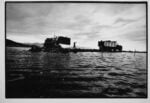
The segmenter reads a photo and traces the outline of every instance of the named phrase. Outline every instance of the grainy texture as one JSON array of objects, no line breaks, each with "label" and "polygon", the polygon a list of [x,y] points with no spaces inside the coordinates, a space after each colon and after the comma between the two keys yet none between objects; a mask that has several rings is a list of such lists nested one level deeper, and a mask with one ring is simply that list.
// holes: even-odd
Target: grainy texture
[{"label": "grainy texture", "polygon": [[134,53],[109,53],[91,52],[69,53],[65,54],[61,53],[55,53],[43,52],[33,53],[28,51],[29,48],[13,47],[7,47],[6,50],[6,97],[9,98],[77,98],[88,98],[90,97],[95,98],[126,97],[130,98],[131,97],[147,97],[147,87],[146,74],[147,76],[146,67],[146,53],[136,53],[134,56]]}]

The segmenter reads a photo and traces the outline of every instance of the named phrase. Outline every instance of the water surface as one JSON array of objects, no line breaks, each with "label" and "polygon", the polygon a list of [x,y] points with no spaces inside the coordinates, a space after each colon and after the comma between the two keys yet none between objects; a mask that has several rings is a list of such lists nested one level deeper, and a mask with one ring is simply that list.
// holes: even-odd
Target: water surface
[{"label": "water surface", "polygon": [[69,98],[75,98],[73,97],[82,98],[86,98],[91,97],[95,98],[124,97],[128,98],[133,97],[147,97],[147,82],[146,78],[147,74],[146,67],[146,53],[136,53],[135,55],[132,53],[110,53],[90,52],[66,53],[67,54],[60,53],[38,52],[34,53],[32,52],[28,52],[29,48],[13,47],[7,47],[6,50],[6,97],[11,98],[64,98],[62,97]]}]

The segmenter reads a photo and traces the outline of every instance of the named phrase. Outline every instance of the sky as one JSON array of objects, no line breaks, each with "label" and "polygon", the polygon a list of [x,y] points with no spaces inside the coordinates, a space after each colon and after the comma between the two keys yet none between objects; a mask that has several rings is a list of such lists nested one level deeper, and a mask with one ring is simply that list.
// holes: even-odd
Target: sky
[{"label": "sky", "polygon": [[140,4],[106,3],[7,3],[6,8],[6,38],[19,42],[24,43],[43,43],[46,38],[54,37],[54,35],[59,36],[65,36],[71,38],[71,43],[70,47],[73,47],[73,42],[77,42],[77,47],[92,48],[98,48],[98,41],[103,40],[108,40],[117,41],[117,43],[123,46],[123,50],[133,50],[146,51],[146,4]]}]

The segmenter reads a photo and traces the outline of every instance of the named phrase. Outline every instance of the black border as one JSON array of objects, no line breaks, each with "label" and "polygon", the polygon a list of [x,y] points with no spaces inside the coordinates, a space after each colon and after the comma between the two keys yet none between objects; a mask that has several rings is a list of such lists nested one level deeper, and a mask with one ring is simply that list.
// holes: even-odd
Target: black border
[{"label": "black border", "polygon": [[134,4],[137,3],[135,4],[147,3],[147,1],[4,1],[7,3],[121,3],[132,4],[130,3]]},{"label": "black border", "polygon": [[147,78],[146,76],[147,82],[147,99],[148,97],[148,3],[146,1],[146,55],[147,53],[146,58],[146,66]]},{"label": "black border", "polygon": [[71,98],[56,98],[58,97],[54,98],[48,98],[51,99],[128,99],[126,98],[130,99],[128,98],[133,99],[144,99],[148,98],[148,2],[146,1],[5,1],[4,14],[5,12],[4,17],[5,15],[4,19],[5,18],[4,22],[5,26],[5,50],[4,48],[5,52],[5,98],[8,99],[48,99],[46,98],[30,98],[32,97],[26,98],[13,98],[9,97],[11,98],[6,97],[6,56],[7,52],[6,47],[6,29],[7,25],[6,27],[7,22],[6,17],[6,7],[7,3],[108,3],[127,4],[146,4],[146,67],[147,77],[146,75],[147,86],[146,88],[147,92],[146,97],[105,97],[99,98],[95,97],[91,98],[86,97],[82,98],[83,97],[79,98],[75,98],[77,97]]}]

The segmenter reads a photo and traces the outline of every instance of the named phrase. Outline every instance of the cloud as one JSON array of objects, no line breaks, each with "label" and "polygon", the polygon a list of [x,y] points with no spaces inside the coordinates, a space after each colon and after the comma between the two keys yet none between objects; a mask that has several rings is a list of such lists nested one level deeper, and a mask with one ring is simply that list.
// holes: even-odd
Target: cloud
[{"label": "cloud", "polygon": [[[56,35],[61,35],[70,37],[72,41],[77,41],[79,45],[91,48],[97,48],[97,42],[100,40],[115,40],[124,46],[125,49],[130,49],[137,48],[142,50],[146,50],[146,48],[142,46],[145,45],[146,37],[146,8],[145,4],[130,4],[100,3],[73,3],[7,3],[6,12],[6,26],[7,37],[11,39],[12,38],[17,41],[24,42],[37,42],[37,41],[41,42],[44,38],[51,37],[55,34]],[[142,43],[141,47],[135,45],[135,41],[137,45]],[[129,43],[133,48],[128,48]],[[24,37],[30,39],[23,40]]]}]

